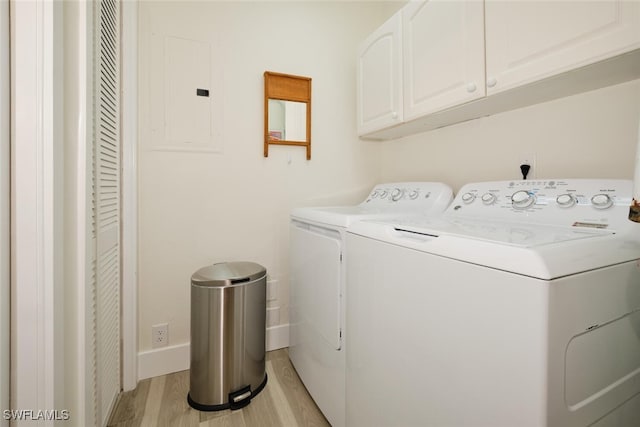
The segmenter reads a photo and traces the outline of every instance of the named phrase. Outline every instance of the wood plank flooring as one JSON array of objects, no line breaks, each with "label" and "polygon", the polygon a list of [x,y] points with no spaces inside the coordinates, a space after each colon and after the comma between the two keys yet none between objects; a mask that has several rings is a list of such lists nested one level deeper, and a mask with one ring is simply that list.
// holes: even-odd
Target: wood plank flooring
[{"label": "wood plank flooring", "polygon": [[184,371],[141,381],[135,390],[121,394],[108,423],[109,427],[153,427],[157,426],[194,427],[216,426],[225,427],[279,427],[300,426],[311,427],[330,426],[309,395],[290,362],[286,348],[266,353],[266,368],[268,379],[266,386],[262,392],[252,399],[249,405],[239,410],[232,411],[202,412],[195,410],[188,405],[186,398],[189,388],[189,371]]}]

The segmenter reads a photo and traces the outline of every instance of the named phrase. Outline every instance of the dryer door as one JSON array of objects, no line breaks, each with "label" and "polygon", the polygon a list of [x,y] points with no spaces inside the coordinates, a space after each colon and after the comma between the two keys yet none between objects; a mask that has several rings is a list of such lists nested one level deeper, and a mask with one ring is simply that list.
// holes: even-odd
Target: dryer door
[{"label": "dryer door", "polygon": [[337,350],[341,348],[340,325],[341,287],[341,260],[342,240],[339,231],[322,228],[307,224],[294,222],[291,227],[290,243],[291,265],[291,275],[290,279],[292,343],[293,346],[301,344],[300,340],[308,340],[312,337],[319,336],[333,348]]}]

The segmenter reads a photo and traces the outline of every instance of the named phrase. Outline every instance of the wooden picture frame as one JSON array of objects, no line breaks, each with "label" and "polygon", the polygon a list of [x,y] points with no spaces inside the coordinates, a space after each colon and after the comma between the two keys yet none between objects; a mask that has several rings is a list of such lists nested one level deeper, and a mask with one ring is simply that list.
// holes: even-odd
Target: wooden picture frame
[{"label": "wooden picture frame", "polygon": [[[269,145],[285,145],[306,147],[306,159],[311,160],[311,78],[280,73],[264,71],[264,157],[268,157]],[[282,111],[277,110],[278,106]]]}]

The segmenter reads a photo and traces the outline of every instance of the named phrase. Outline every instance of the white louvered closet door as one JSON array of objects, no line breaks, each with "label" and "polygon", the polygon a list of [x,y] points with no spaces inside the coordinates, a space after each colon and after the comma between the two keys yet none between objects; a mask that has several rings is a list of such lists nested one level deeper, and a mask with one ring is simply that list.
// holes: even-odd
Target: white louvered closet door
[{"label": "white louvered closet door", "polygon": [[121,254],[120,236],[121,220],[120,153],[121,149],[120,124],[120,3],[116,0],[101,0],[95,3],[95,16],[94,73],[93,77],[94,95],[93,193],[95,244],[94,282],[95,370],[94,380],[96,425],[101,426],[106,425],[110,411],[121,388],[120,313]]}]

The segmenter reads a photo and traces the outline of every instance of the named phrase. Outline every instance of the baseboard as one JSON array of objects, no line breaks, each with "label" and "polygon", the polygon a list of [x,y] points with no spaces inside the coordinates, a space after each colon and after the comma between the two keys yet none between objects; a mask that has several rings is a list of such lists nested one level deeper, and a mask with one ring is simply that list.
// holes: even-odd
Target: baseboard
[{"label": "baseboard", "polygon": [[280,325],[267,328],[266,333],[266,351],[270,351],[279,349],[284,348],[289,346],[289,323],[284,325]]},{"label": "baseboard", "polygon": [[[190,359],[190,347],[189,343],[183,343],[178,345],[160,348],[138,353],[138,380],[141,380],[189,369]],[[266,333],[266,351],[275,350],[289,346],[289,324],[267,328]]]},{"label": "baseboard", "polygon": [[144,352],[138,353],[138,379],[140,380],[163,375],[184,370],[189,369],[190,359],[190,347],[189,343],[160,348]]}]

